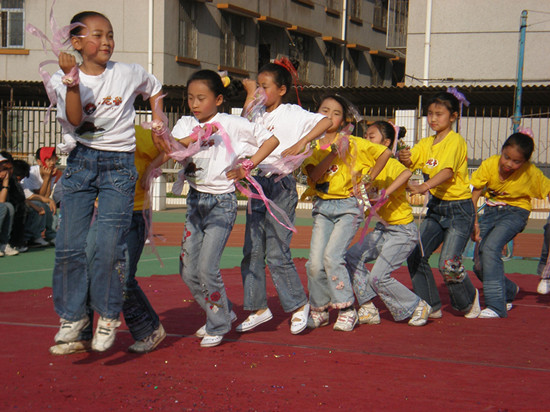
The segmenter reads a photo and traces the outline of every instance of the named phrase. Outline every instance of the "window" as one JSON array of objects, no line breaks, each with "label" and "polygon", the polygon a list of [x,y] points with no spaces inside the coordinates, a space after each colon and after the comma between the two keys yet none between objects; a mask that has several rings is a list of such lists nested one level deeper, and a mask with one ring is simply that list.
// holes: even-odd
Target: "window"
[{"label": "window", "polygon": [[310,42],[310,38],[304,35],[297,33],[291,33],[290,35],[291,41],[289,49],[289,57],[292,62],[296,62],[298,75],[301,82],[306,83],[308,80],[308,69]]},{"label": "window", "polygon": [[197,46],[197,30],[194,23],[197,17],[196,3],[184,0],[180,0],[179,15],[179,39],[178,56],[190,58],[196,58]]},{"label": "window", "polygon": [[359,70],[360,58],[362,54],[354,50],[349,50],[348,68],[347,87],[354,87],[358,86],[359,76]]},{"label": "window", "polygon": [[0,0],[0,30],[1,48],[22,48],[24,45],[24,0]]},{"label": "window", "polygon": [[371,72],[371,86],[383,86],[384,84],[386,68],[386,64],[387,60],[385,58],[373,55],[371,57],[372,61]]},{"label": "window", "polygon": [[361,0],[350,0],[348,3],[350,17],[354,19],[361,20]]},{"label": "window", "polygon": [[221,65],[231,67],[245,69],[245,44],[246,22],[246,18],[238,15],[227,13],[222,13],[222,34],[220,52],[221,50]]},{"label": "window", "polygon": [[324,86],[335,86],[336,84],[337,67],[340,61],[340,51],[339,47],[335,45],[330,43],[326,43],[325,60],[325,67]]},{"label": "window", "polygon": [[387,24],[388,4],[388,0],[375,0],[374,10],[373,23],[373,28],[383,31],[387,31]]}]

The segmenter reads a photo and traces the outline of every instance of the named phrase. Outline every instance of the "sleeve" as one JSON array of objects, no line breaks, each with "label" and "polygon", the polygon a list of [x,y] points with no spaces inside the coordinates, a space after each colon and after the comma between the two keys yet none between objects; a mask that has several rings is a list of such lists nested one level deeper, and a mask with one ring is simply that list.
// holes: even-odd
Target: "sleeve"
[{"label": "sleeve", "polygon": [[485,187],[488,181],[488,173],[487,175],[489,159],[488,160],[483,161],[477,170],[473,172],[470,183],[475,189],[481,189]]},{"label": "sleeve", "polygon": [[160,81],[153,75],[145,71],[143,67],[137,64],[132,64],[134,71],[137,84],[136,93],[141,95],[145,100],[159,93],[162,88]]},{"label": "sleeve", "polygon": [[178,121],[174,127],[172,131],[172,136],[177,139],[182,139],[190,135],[192,130],[192,127],[190,127],[188,120],[186,116],[182,116]]},{"label": "sleeve", "polygon": [[297,105],[292,105],[292,118],[287,121],[296,120],[297,125],[297,129],[300,130],[300,138],[304,137],[307,134],[322,120],[327,116],[319,113],[313,113],[308,111]]},{"label": "sleeve", "polygon": [[535,177],[531,180],[533,183],[533,193],[534,197],[542,199],[546,198],[550,193],[550,180],[543,173],[543,172],[534,165],[532,165],[534,172]]},{"label": "sleeve", "polygon": [[425,159],[425,138],[420,141],[411,148],[411,160],[412,164],[409,168],[410,170],[414,170],[422,168],[427,159]]},{"label": "sleeve", "polygon": [[441,170],[449,168],[456,173],[459,169],[465,158],[467,158],[467,145],[464,139],[460,135],[456,134],[450,144],[445,147],[445,153],[443,157],[439,159],[439,163],[438,170],[442,171]]}]

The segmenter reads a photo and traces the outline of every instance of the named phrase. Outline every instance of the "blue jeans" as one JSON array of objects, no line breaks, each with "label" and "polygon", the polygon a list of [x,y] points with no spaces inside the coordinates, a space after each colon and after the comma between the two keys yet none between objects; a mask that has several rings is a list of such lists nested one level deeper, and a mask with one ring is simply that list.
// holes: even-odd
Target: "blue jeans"
[{"label": "blue jeans", "polygon": [[[132,215],[132,219],[129,232],[127,238],[127,246],[128,260],[122,310],[126,324],[127,325],[134,340],[139,341],[151,335],[160,326],[160,320],[137,281],[135,275],[137,271],[137,266],[143,250],[146,238],[146,228],[144,216],[142,211],[134,211]],[[95,249],[97,242],[97,226],[94,221],[91,227],[88,236],[86,250],[90,264],[93,260],[95,255]],[[81,338],[82,340],[90,339],[92,335],[91,323],[90,323],[88,332],[83,331]]]},{"label": "blue jeans", "polygon": [[[307,297],[292,258],[290,244],[293,232],[280,225],[269,213],[261,200],[250,199],[251,213],[247,214],[243,252],[244,257],[241,263],[241,272],[244,290],[244,310],[255,311],[267,308],[266,277],[265,267],[267,263],[282,306],[285,312],[292,312],[307,303]],[[276,183],[276,176],[266,177],[256,177],[266,196],[286,213],[291,222],[294,222],[298,198],[295,178],[290,174]]]},{"label": "blue jeans", "polygon": [[548,259],[550,240],[550,213],[546,223],[544,226],[544,238],[542,247],[541,252],[540,260],[537,269],[537,274],[541,276],[547,263]]},{"label": "blue jeans", "polygon": [[[118,318],[122,309],[124,280],[126,272],[126,238],[131,221],[135,186],[138,176],[134,163],[134,153],[98,151],[79,144],[70,154],[61,182],[64,192],[61,208],[60,226],[56,238],[56,253],[52,284],[55,310],[60,317],[75,322],[86,316],[88,303],[91,308],[105,318]],[[96,197],[98,201],[97,229],[102,241],[96,243],[96,252],[93,260],[89,266],[85,248]]]},{"label": "blue jeans", "polygon": [[411,277],[414,291],[417,295],[428,303],[435,311],[441,309],[441,302],[430,265],[428,260],[432,253],[443,243],[438,267],[450,294],[452,308],[464,312],[469,311],[474,301],[476,290],[468,276],[462,264],[462,255],[472,231],[475,218],[475,210],[471,199],[452,201],[445,201],[432,196],[428,204],[428,212],[420,227],[420,234],[424,253],[424,257],[418,244],[407,261],[409,272]]},{"label": "blue jeans", "polygon": [[43,208],[46,214],[41,215],[29,206],[30,212],[27,223],[25,227],[25,239],[31,241],[37,238],[42,238],[42,233],[45,229],[45,236],[46,240],[51,240],[56,238],[56,232],[54,228],[54,216],[48,204],[42,202],[37,200],[30,201],[37,206]]},{"label": "blue jeans", "polygon": [[12,228],[15,210],[12,204],[8,202],[0,203],[0,244],[8,244],[10,239]]},{"label": "blue jeans", "polygon": [[362,220],[356,197],[351,197],[346,199],[333,199],[325,200],[318,198],[314,199],[312,212],[313,218],[313,226],[311,238],[309,259],[306,265],[310,303],[313,310],[326,310],[329,305],[339,309],[346,308],[354,304],[354,297],[349,274],[345,265],[345,253]]},{"label": "blue jeans", "polygon": [[231,328],[230,312],[231,308],[231,303],[227,297],[223,280],[220,271],[220,262],[222,253],[234,224],[237,212],[237,199],[234,192],[226,194],[215,194],[203,193],[191,188],[187,198],[187,216],[183,235],[180,259],[180,274],[197,302],[205,312],[207,317],[206,326],[206,334],[218,336],[226,334]]},{"label": "blue jeans", "polygon": [[526,227],[530,211],[517,207],[507,205],[503,206],[485,207],[485,212],[479,220],[480,235],[482,239],[476,247],[474,271],[479,279],[483,282],[485,305],[496,312],[501,317],[507,317],[506,303],[514,300],[517,292],[517,285],[506,277],[504,271],[504,264],[502,260],[502,251],[504,246]]},{"label": "blue jeans", "polygon": [[[420,298],[398,281],[391,276],[392,272],[399,268],[415,247],[418,242],[418,230],[415,224],[412,222],[405,225],[393,225],[385,226],[381,223],[377,223],[375,230],[367,234],[363,243],[357,243],[350,248],[346,255],[346,263],[359,304],[363,305],[378,294],[396,321],[400,321],[411,316],[419,302]],[[371,271],[366,270],[365,263],[376,259]]]}]

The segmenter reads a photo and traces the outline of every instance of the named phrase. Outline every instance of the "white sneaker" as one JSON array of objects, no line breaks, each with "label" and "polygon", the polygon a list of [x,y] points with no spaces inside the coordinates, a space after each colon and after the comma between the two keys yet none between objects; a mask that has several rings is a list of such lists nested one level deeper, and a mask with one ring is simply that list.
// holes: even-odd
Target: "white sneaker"
[{"label": "white sneaker", "polygon": [[333,328],[335,330],[348,332],[352,331],[358,320],[357,312],[354,307],[353,309],[344,310],[340,310],[337,320]]},{"label": "white sneaker", "polygon": [[38,237],[33,240],[32,239],[31,245],[37,247],[43,247],[48,246],[51,244],[41,237]]},{"label": "white sneaker", "polygon": [[219,336],[210,335],[206,334],[201,341],[200,346],[203,347],[213,347],[218,345],[222,342],[223,338],[223,335]]},{"label": "white sneaker", "polygon": [[550,293],[550,279],[541,279],[537,287],[537,292],[544,295]]},{"label": "white sneaker", "polygon": [[303,309],[297,311],[293,313],[291,320],[291,325],[290,330],[292,334],[298,334],[302,332],[306,328],[309,315],[310,308],[310,304],[308,303],[304,305]]},{"label": "white sneaker", "polygon": [[431,314],[430,312],[429,318],[435,319],[439,319],[442,318],[442,312],[440,308],[439,310],[435,311],[434,310]]},{"label": "white sneaker", "polygon": [[271,320],[273,316],[269,308],[259,315],[255,313],[249,315],[247,319],[242,323],[236,327],[236,332],[244,332],[252,329],[261,324]]},{"label": "white sneaker", "polygon": [[3,257],[4,255],[4,253],[1,249],[0,251],[0,257]]},{"label": "white sneaker", "polygon": [[429,316],[432,311],[432,307],[423,300],[420,300],[411,317],[407,325],[414,326],[423,326],[427,323]]},{"label": "white sneaker", "polygon": [[113,344],[116,336],[116,332],[117,328],[121,325],[121,321],[117,319],[108,319],[101,316],[98,321],[97,327],[92,342],[92,349],[95,351],[102,352],[108,350]]},{"label": "white sneaker", "polygon": [[158,328],[152,332],[152,334],[141,340],[137,341],[132,345],[128,349],[129,352],[136,353],[146,353],[150,352],[155,349],[166,336],[166,333],[161,323]]},{"label": "white sneaker", "polygon": [[20,253],[24,253],[28,251],[28,247],[26,246],[18,246],[20,247],[15,247],[16,250]]},{"label": "white sneaker", "polygon": [[[203,338],[206,334],[206,324],[202,326],[196,331],[194,335],[199,338]],[[237,320],[237,316],[233,310],[232,310],[230,314],[232,323],[236,321]]]},{"label": "white sneaker", "polygon": [[89,324],[90,320],[88,316],[87,316],[82,319],[78,321],[71,321],[61,318],[60,321],[61,325],[59,330],[54,339],[57,344],[64,343],[68,343],[73,342],[77,340],[82,330]]},{"label": "white sneaker", "polygon": [[507,303],[506,304],[506,310],[509,311],[513,308],[513,304],[509,302]]},{"label": "white sneaker", "polygon": [[358,313],[358,322],[361,324],[370,324],[372,325],[381,323],[379,312],[375,305],[370,301],[360,306]]},{"label": "white sneaker", "polygon": [[479,300],[479,291],[476,289],[475,297],[471,307],[469,311],[463,316],[466,318],[471,319],[476,318],[480,315],[481,311]]},{"label": "white sneaker", "polygon": [[493,310],[489,308],[484,308],[480,313],[478,317],[479,318],[487,319],[492,318],[500,318],[500,316]]},{"label": "white sneaker", "polygon": [[50,354],[55,355],[65,355],[84,352],[91,350],[91,340],[85,340],[83,341],[78,341],[66,343],[61,343],[50,347],[49,350]]},{"label": "white sneaker", "polygon": [[1,250],[3,252],[3,256],[14,256],[19,254],[19,252],[14,248],[13,248],[8,244],[2,244],[4,245],[0,245],[0,252]]},{"label": "white sneaker", "polygon": [[328,310],[326,311],[310,311],[310,312],[307,323],[307,327],[313,329],[328,325],[329,321],[329,314]]}]

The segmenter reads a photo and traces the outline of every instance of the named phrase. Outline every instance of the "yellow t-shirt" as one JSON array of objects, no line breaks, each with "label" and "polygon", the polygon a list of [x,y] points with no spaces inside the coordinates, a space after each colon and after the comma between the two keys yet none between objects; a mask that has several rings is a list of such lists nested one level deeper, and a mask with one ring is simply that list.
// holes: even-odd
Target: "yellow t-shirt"
[{"label": "yellow t-shirt", "polygon": [[144,129],[140,126],[135,127],[136,135],[135,165],[139,176],[135,189],[134,206],[134,211],[138,211],[143,209],[146,193],[141,187],[141,178],[149,165],[159,154],[159,152],[153,143],[151,132],[152,131]]},{"label": "yellow t-shirt", "polygon": [[442,200],[462,200],[471,198],[467,165],[467,144],[463,137],[452,130],[442,141],[434,145],[435,136],[431,136],[423,139],[412,147],[411,152],[411,170],[421,168],[423,173],[429,175],[430,179],[443,169],[450,168],[453,172],[453,177],[430,190],[431,194]]},{"label": "yellow t-shirt", "polygon": [[[412,212],[412,208],[408,202],[405,191],[407,182],[391,194],[385,204],[378,211],[379,216],[390,225],[401,225],[411,223],[414,219]],[[378,193],[383,189],[387,188],[402,172],[408,169],[397,160],[391,158],[383,169],[373,182],[372,186]]]},{"label": "yellow t-shirt", "polygon": [[519,207],[531,211],[531,198],[546,198],[550,192],[550,180],[532,163],[526,162],[507,179],[503,181],[500,179],[498,166],[500,155],[495,155],[483,161],[478,169],[472,174],[471,183],[475,189],[479,189],[486,188],[486,198],[499,202],[503,202],[509,205]]},{"label": "yellow t-shirt", "polygon": [[[359,177],[369,171],[374,165],[379,156],[388,148],[382,145],[374,144],[367,140],[354,136],[350,136],[349,150],[345,160],[338,157],[335,158],[326,173],[315,184],[308,179],[310,187],[307,192],[307,195],[315,195],[322,199],[341,199],[351,197],[353,188],[351,168]],[[317,144],[313,151],[312,155],[306,159],[302,165],[302,170],[306,174],[306,166],[311,165],[317,166],[331,151],[330,145],[325,151]]]}]

